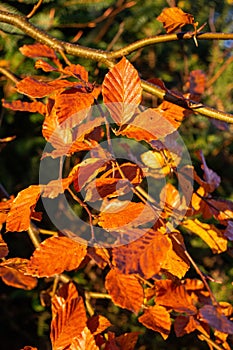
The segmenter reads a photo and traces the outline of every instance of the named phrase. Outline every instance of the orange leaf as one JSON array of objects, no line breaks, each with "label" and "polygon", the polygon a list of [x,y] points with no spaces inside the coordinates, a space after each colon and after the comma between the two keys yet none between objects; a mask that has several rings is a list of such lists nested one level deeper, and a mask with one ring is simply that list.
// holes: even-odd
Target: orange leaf
[{"label": "orange leaf", "polygon": [[181,124],[185,117],[192,113],[190,110],[188,110],[181,106],[176,105],[168,101],[164,101],[154,110],[157,110],[159,114],[160,113],[162,117],[166,119],[168,123],[170,123],[174,128],[174,130],[178,128]]},{"label": "orange leaf", "polygon": [[26,290],[30,290],[34,288],[37,284],[37,280],[33,277],[25,275],[27,267],[29,260],[20,258],[12,258],[4,261],[0,263],[0,275],[4,283],[11,286],[15,288],[21,288]]},{"label": "orange leaf", "polygon": [[37,348],[29,346],[26,346],[22,349],[20,350],[39,350]]},{"label": "orange leaf", "polygon": [[137,71],[129,61],[124,57],[106,74],[104,79],[102,88],[103,100],[107,106],[110,112],[113,119],[118,125],[122,125],[127,123],[132,117],[137,107],[141,101],[142,91],[140,79]]},{"label": "orange leaf", "polygon": [[187,292],[184,285],[177,285],[170,280],[159,280],[157,281],[156,282],[156,303],[165,307],[173,309],[175,311],[182,313],[186,313],[189,315],[193,315],[197,313],[197,309],[196,308],[193,304],[193,300],[192,299]]},{"label": "orange leaf", "polygon": [[[79,336],[86,326],[86,314],[83,299],[79,296],[77,291],[73,283],[69,283],[62,286],[61,291],[58,291],[58,295],[55,295],[52,299],[53,318],[52,318],[50,335],[53,348],[53,350],[61,350],[70,347],[72,341],[75,337]],[[55,308],[53,307],[55,304]]]},{"label": "orange leaf", "polygon": [[68,178],[52,180],[48,183],[49,184],[43,185],[43,192],[42,197],[51,198],[55,198],[60,194],[64,193],[64,191],[68,188],[72,181],[73,180],[72,177],[66,177]]},{"label": "orange leaf", "polygon": [[[27,271],[30,275],[34,276],[43,277],[49,277],[61,273],[65,270],[69,271],[78,268],[78,267],[86,255],[86,246],[79,243],[69,238],[65,237],[51,237],[42,242],[38,248],[34,251],[33,255],[30,260]],[[69,254],[66,253],[69,252]]]},{"label": "orange leaf", "polygon": [[157,17],[157,20],[163,23],[164,28],[165,28],[167,33],[172,33],[179,29],[180,29],[185,25],[190,24],[195,25],[194,21],[194,17],[190,14],[183,12],[180,8],[176,7],[170,7],[172,8],[167,8],[163,9],[162,13]]},{"label": "orange leaf", "polygon": [[229,334],[233,334],[233,322],[227,319],[227,317],[221,312],[212,305],[205,305],[199,310],[201,318],[206,322],[212,327],[217,330],[221,332]]},{"label": "orange leaf", "polygon": [[201,95],[204,93],[206,85],[206,74],[201,70],[194,70],[190,72],[188,81],[189,85],[189,90],[192,95]]},{"label": "orange leaf", "polygon": [[105,268],[108,263],[110,259],[110,256],[108,250],[105,248],[92,247],[88,247],[88,256],[92,259],[93,259],[96,264],[102,269]]},{"label": "orange leaf", "polygon": [[22,54],[28,57],[34,58],[39,57],[45,57],[55,59],[57,58],[55,51],[51,48],[43,44],[37,43],[30,45],[24,45],[21,47],[19,49]]},{"label": "orange leaf", "polygon": [[58,69],[51,65],[47,62],[43,60],[39,59],[41,60],[37,60],[35,64],[35,68],[37,69],[41,69],[46,72],[57,71]]},{"label": "orange leaf", "polygon": [[227,240],[221,230],[217,229],[214,225],[200,222],[197,218],[192,220],[185,220],[182,222],[182,226],[202,238],[211,249],[212,249],[213,253],[218,253],[218,254],[227,250]]},{"label": "orange leaf", "polygon": [[8,255],[9,252],[8,247],[4,240],[3,239],[1,233],[0,236],[0,259],[1,259]]},{"label": "orange leaf", "polygon": [[99,350],[99,347],[97,347],[94,337],[90,331],[87,327],[85,327],[78,337],[73,338],[71,345],[69,349],[70,350]]},{"label": "orange leaf", "polygon": [[86,69],[82,66],[78,64],[77,65],[73,64],[70,65],[65,67],[63,71],[64,73],[68,75],[77,77],[78,79],[82,79],[82,80],[87,82],[88,80],[88,73]]},{"label": "orange leaf", "polygon": [[24,102],[20,100],[13,101],[11,102],[6,102],[3,98],[2,102],[4,103],[2,105],[6,108],[8,108],[12,110],[26,111],[29,112],[36,113],[36,112],[41,114],[44,115],[46,114],[46,107],[44,103],[36,101],[37,102]]},{"label": "orange leaf", "polygon": [[106,328],[110,327],[111,325],[110,321],[105,317],[101,315],[97,315],[89,318],[87,322],[87,326],[93,335],[96,335],[103,332]]},{"label": "orange leaf", "polygon": [[101,200],[105,198],[112,198],[121,196],[131,191],[131,184],[127,179],[105,178],[101,177],[96,179],[89,184],[86,188],[87,192],[85,197],[85,201],[94,201]]},{"label": "orange leaf", "polygon": [[125,207],[121,210],[120,208],[114,212],[107,212],[102,211],[99,216],[98,224],[102,227],[106,229],[114,229],[123,227],[127,225],[136,227],[136,226],[144,224],[148,222],[155,221],[158,217],[157,213],[148,205],[142,203],[138,203],[122,201],[122,205]]},{"label": "orange leaf", "polygon": [[121,350],[134,350],[138,339],[139,332],[133,332],[129,333],[125,333],[120,336],[116,337],[115,340],[117,344],[118,345],[119,345]]},{"label": "orange leaf", "polygon": [[142,287],[138,280],[134,275],[129,275],[123,274],[117,269],[115,268],[110,270],[106,277],[105,282],[105,286],[113,301],[117,305],[123,308],[129,309],[135,313],[138,313],[143,303],[143,298],[144,296]]},{"label": "orange leaf", "polygon": [[177,337],[180,337],[186,334],[188,334],[196,330],[198,322],[195,320],[193,316],[184,316],[180,315],[175,318],[174,326],[174,330]]},{"label": "orange leaf", "polygon": [[165,235],[158,231],[148,230],[142,237],[132,243],[121,246],[122,247],[113,248],[113,260],[116,265],[118,269],[125,273],[142,273],[147,278],[151,278],[159,272],[164,261],[166,261],[167,252],[168,252],[171,246],[171,242]]},{"label": "orange leaf", "polygon": [[30,218],[32,215],[37,202],[40,196],[41,190],[40,185],[32,185],[27,188],[19,192],[17,196],[14,200],[9,211],[6,222],[6,231],[25,231],[29,229],[30,223]]},{"label": "orange leaf", "polygon": [[164,307],[157,305],[153,306],[149,306],[144,312],[143,315],[138,318],[138,321],[148,328],[160,333],[164,339],[168,339],[167,338],[170,332],[171,326],[171,321],[170,316],[168,312]]},{"label": "orange leaf", "polygon": [[172,124],[156,109],[149,108],[143,112],[134,117],[130,124],[116,132],[117,135],[122,135],[141,141],[143,140],[149,142],[158,139],[167,135],[171,133],[175,130]]}]

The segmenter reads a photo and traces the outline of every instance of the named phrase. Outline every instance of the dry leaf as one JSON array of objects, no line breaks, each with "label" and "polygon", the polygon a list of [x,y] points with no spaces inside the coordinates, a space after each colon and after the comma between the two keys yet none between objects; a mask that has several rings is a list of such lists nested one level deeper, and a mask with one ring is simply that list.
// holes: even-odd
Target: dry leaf
[{"label": "dry leaf", "polygon": [[90,331],[87,327],[85,327],[78,337],[73,338],[71,345],[69,349],[70,350],[99,350],[99,347],[97,347],[94,337]]},{"label": "dry leaf", "polygon": [[150,306],[144,311],[143,315],[138,318],[138,321],[148,328],[160,333],[162,335],[163,339],[167,339],[168,336],[170,332],[171,326],[171,322],[170,315],[164,307],[157,305],[154,306]]},{"label": "dry leaf", "polygon": [[34,43],[36,44],[28,45],[24,45],[21,47],[19,49],[22,54],[28,57],[34,58],[41,57],[45,57],[53,59],[56,59],[57,57],[55,51],[51,48],[46,45],[38,43]]},{"label": "dry leaf", "polygon": [[102,88],[103,100],[109,110],[111,115],[113,119],[118,125],[122,125],[127,123],[132,117],[136,109],[141,102],[142,90],[140,79],[137,71],[129,61],[124,57],[123,57],[120,62],[115,65],[106,75],[104,79]]},{"label": "dry leaf", "polygon": [[6,102],[3,98],[2,103],[2,105],[6,108],[13,110],[25,111],[35,113],[39,113],[43,115],[47,114],[46,113],[46,105],[43,103],[38,101],[34,102],[25,102],[20,100],[16,100],[11,102]]},{"label": "dry leaf", "polygon": [[77,268],[85,257],[86,255],[86,246],[66,237],[51,237],[42,242],[38,248],[34,252],[32,256],[28,265],[27,273],[33,276],[42,277],[49,277],[61,273],[65,270],[69,271]]},{"label": "dry leaf", "polygon": [[96,335],[102,333],[104,330],[112,325],[109,320],[105,317],[101,315],[97,315],[89,318],[87,322],[87,326],[93,335]]},{"label": "dry leaf", "polygon": [[8,247],[4,240],[3,239],[1,233],[0,236],[0,259],[1,259],[8,255],[9,252]]},{"label": "dry leaf", "polygon": [[225,315],[220,312],[217,308],[212,305],[205,305],[199,310],[201,318],[205,321],[212,327],[217,330],[221,332],[229,334],[233,334],[233,322],[229,321]]},{"label": "dry leaf", "polygon": [[143,303],[143,299],[144,295],[143,293],[143,289],[137,278],[133,275],[122,274],[120,271],[115,268],[110,270],[106,277],[105,282],[105,286],[113,301],[117,305],[123,308],[129,309],[131,312],[138,313]]},{"label": "dry leaf", "polygon": [[180,29],[185,25],[187,24],[191,24],[195,27],[194,28],[198,25],[194,21],[194,17],[190,14],[183,12],[180,8],[176,7],[170,7],[172,8],[167,8],[163,9],[162,13],[157,17],[157,20],[163,23],[164,28],[165,28],[167,33],[172,33]]},{"label": "dry leaf", "polygon": [[130,333],[125,333],[120,336],[116,337],[115,340],[117,344],[119,346],[121,350],[134,350],[138,339],[139,332],[132,332]]},{"label": "dry leaf", "polygon": [[174,323],[174,330],[177,337],[181,337],[192,332],[196,330],[198,321],[195,320],[193,316],[184,316],[180,315],[176,317]]}]

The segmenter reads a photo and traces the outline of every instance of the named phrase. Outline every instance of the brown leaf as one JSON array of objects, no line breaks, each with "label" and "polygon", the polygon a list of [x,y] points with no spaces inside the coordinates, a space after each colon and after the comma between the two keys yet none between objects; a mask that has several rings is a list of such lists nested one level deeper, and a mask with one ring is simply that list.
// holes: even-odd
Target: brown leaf
[{"label": "brown leaf", "polygon": [[184,25],[189,24],[195,25],[194,18],[192,15],[184,12],[179,8],[177,7],[170,7],[172,8],[167,8],[163,9],[162,13],[157,17],[157,20],[163,23],[164,28],[165,28],[167,33],[172,33],[179,29],[181,29]]},{"label": "brown leaf", "polygon": [[[38,248],[34,252],[32,256],[28,265],[27,273],[33,276],[44,277],[49,277],[61,273],[65,270],[69,271],[78,268],[78,267],[86,255],[86,246],[66,237],[51,237],[42,242]],[[69,252],[69,254],[66,253]]]},{"label": "brown leaf", "polygon": [[201,95],[204,93],[206,85],[206,75],[203,71],[198,69],[199,70],[194,70],[190,72],[188,81],[189,89],[190,93],[193,95]]},{"label": "brown leaf", "polygon": [[138,339],[139,332],[133,332],[129,333],[125,333],[115,338],[116,343],[119,345],[120,349],[123,350],[134,350]]},{"label": "brown leaf", "polygon": [[70,347],[72,343],[73,338],[79,336],[86,326],[86,314],[84,305],[83,300],[78,294],[76,289],[73,283],[69,283],[62,286],[62,290],[56,295],[52,298],[52,302],[53,316],[51,324],[51,330],[50,334],[53,350],[61,350]]},{"label": "brown leaf", "polygon": [[97,347],[94,337],[90,331],[87,327],[85,327],[78,337],[73,338],[71,345],[69,349],[70,350],[99,350],[99,347]]},{"label": "brown leaf", "polygon": [[68,75],[77,77],[78,79],[82,79],[82,80],[87,82],[88,80],[88,71],[82,66],[78,64],[72,64],[70,65],[65,67],[63,71],[64,73]]},{"label": "brown leaf", "polygon": [[193,316],[184,316],[180,315],[176,317],[174,323],[174,330],[177,337],[180,337],[190,333],[196,330],[198,322],[195,320]]},{"label": "brown leaf", "polygon": [[44,185],[43,186],[43,192],[42,197],[51,198],[55,198],[59,195],[63,193],[69,186],[72,182],[73,178],[68,176],[67,178],[61,179],[51,180],[48,184]]},{"label": "brown leaf", "polygon": [[133,275],[122,274],[118,269],[115,268],[110,270],[106,277],[105,282],[105,286],[112,299],[115,304],[119,306],[130,310],[135,313],[138,313],[143,303],[143,289],[137,278]]},{"label": "brown leaf", "polygon": [[108,250],[105,248],[92,247],[88,247],[88,252],[87,252],[89,257],[94,260],[97,265],[102,269],[105,268],[108,263],[109,263],[110,257]]},{"label": "brown leaf", "polygon": [[156,303],[165,307],[170,308],[180,313],[186,313],[189,315],[193,315],[197,313],[197,309],[196,308],[193,304],[193,300],[192,299],[187,292],[184,285],[177,285],[170,280],[159,280],[157,281],[156,282]]},{"label": "brown leaf", "polygon": [[143,315],[138,318],[138,321],[148,328],[160,333],[164,339],[168,339],[167,338],[170,332],[171,326],[171,322],[170,315],[164,307],[157,305],[153,306],[149,306],[144,312]]},{"label": "brown leaf", "polygon": [[44,115],[46,114],[46,107],[44,103],[36,101],[37,102],[24,102],[20,100],[16,100],[11,102],[6,102],[3,98],[2,103],[2,105],[6,108],[8,108],[12,110],[26,111],[29,112],[36,113],[36,112],[41,114]]},{"label": "brown leaf", "polygon": [[45,72],[48,72],[57,71],[59,70],[47,62],[43,60],[39,59],[41,60],[37,60],[35,64],[35,68],[37,69],[41,69]]},{"label": "brown leaf", "polygon": [[22,54],[28,57],[34,58],[41,57],[45,57],[55,59],[57,58],[55,51],[51,48],[43,44],[37,43],[30,45],[24,45],[21,47],[19,49]]},{"label": "brown leaf", "polygon": [[149,142],[166,136],[167,135],[172,133],[175,129],[171,123],[163,116],[161,112],[156,109],[149,108],[132,119],[131,123],[125,127],[117,131],[116,134],[126,136],[130,138],[133,138],[139,141],[143,140]]},{"label": "brown leaf", "polygon": [[130,243],[113,249],[113,261],[116,265],[118,269],[125,273],[142,273],[145,278],[151,278],[159,272],[164,261],[166,261],[167,252],[168,252],[171,246],[171,241],[162,233],[158,231],[154,231],[151,229],[146,232],[142,237],[135,241]]},{"label": "brown leaf", "polygon": [[4,240],[3,239],[1,233],[0,236],[0,259],[1,259],[8,255],[9,252],[8,247]]},{"label": "brown leaf", "polygon": [[17,196],[14,200],[9,211],[6,222],[6,231],[25,231],[29,229],[30,223],[30,219],[33,214],[36,204],[39,198],[41,193],[41,189],[39,185],[32,185],[27,188],[19,192]]},{"label": "brown leaf", "polygon": [[26,346],[22,349],[20,350],[39,350],[37,348],[29,346]]},{"label": "brown leaf", "polygon": [[225,238],[226,237],[228,240],[233,241],[233,222],[231,221],[229,221],[227,225],[227,227],[225,231],[223,233]]},{"label": "brown leaf", "polygon": [[212,305],[205,305],[199,310],[201,318],[205,321],[212,327],[217,330],[221,332],[229,334],[233,334],[233,322],[227,319],[227,317],[218,309]]},{"label": "brown leaf", "polygon": [[29,290],[34,289],[37,283],[37,280],[33,277],[25,275],[27,266],[29,260],[20,258],[12,258],[4,261],[0,263],[0,275],[4,283],[11,286],[15,288],[21,288],[27,290]]},{"label": "brown leaf", "polygon": [[227,240],[224,236],[221,230],[217,229],[213,224],[209,224],[200,222],[198,219],[192,219],[194,220],[189,219],[191,220],[185,220],[182,222],[182,226],[202,238],[211,249],[212,249],[213,253],[218,253],[218,254],[227,250]]},{"label": "brown leaf", "polygon": [[111,324],[109,320],[105,317],[101,315],[96,315],[91,317],[90,317],[87,322],[87,326],[93,335],[96,335],[101,333],[107,328],[111,326]]},{"label": "brown leaf", "polygon": [[92,201],[102,200],[106,198],[112,198],[122,196],[126,194],[131,191],[131,183],[126,179],[122,179],[110,178],[100,177],[91,182],[86,188],[87,192],[86,191],[85,201],[91,202]]},{"label": "brown leaf", "polygon": [[129,224],[132,228],[132,226],[136,227],[143,224],[148,223],[146,222],[156,221],[159,215],[148,205],[142,203],[138,203],[122,201],[122,205],[124,205],[123,209],[116,210],[115,212],[106,211],[106,212],[102,211],[99,216],[98,224],[102,227],[106,229],[112,229],[121,228]]},{"label": "brown leaf", "polygon": [[174,128],[174,130],[179,128],[179,127],[184,119],[186,117],[192,113],[190,110],[184,108],[184,107],[176,105],[168,101],[166,101],[164,100],[155,110],[159,113],[160,113],[163,118],[167,120],[167,122],[171,124]]},{"label": "brown leaf", "polygon": [[142,90],[140,79],[137,71],[129,61],[124,57],[106,74],[104,79],[102,88],[103,100],[109,110],[111,115],[113,119],[118,125],[122,125],[127,123],[132,117],[136,109],[141,102]]}]

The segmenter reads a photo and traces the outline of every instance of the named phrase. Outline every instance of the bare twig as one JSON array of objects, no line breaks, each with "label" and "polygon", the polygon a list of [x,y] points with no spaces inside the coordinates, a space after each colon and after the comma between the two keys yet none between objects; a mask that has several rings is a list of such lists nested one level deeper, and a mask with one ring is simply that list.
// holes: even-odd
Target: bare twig
[{"label": "bare twig", "polygon": [[43,2],[43,0],[39,0],[37,3],[37,5],[36,3],[30,13],[26,16],[28,19],[32,17],[41,5]]}]

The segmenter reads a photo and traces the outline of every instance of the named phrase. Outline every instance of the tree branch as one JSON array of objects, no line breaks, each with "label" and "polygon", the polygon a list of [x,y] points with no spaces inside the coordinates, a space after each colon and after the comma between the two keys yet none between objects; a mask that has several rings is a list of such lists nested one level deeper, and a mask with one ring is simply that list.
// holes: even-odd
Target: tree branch
[{"label": "tree branch", "polygon": [[[114,65],[114,60],[122,57],[147,46],[155,44],[186,39],[184,40],[192,39],[194,34],[190,32],[174,34],[167,34],[155,36],[139,40],[119,50],[109,52],[103,50],[99,50],[65,42],[57,39],[45,32],[29,22],[28,19],[22,16],[0,10],[0,21],[14,26],[23,31],[24,33],[38,41],[61,53],[62,52],[75,56],[93,60],[95,61],[102,62],[109,68]],[[213,109],[202,104],[196,103],[191,101],[191,104],[186,101],[166,92],[160,88],[144,81],[142,81],[142,86],[144,90],[160,98],[181,106],[208,117],[231,123],[233,123],[233,115]],[[233,34],[221,33],[198,33],[197,36],[198,40],[233,40]]]}]

